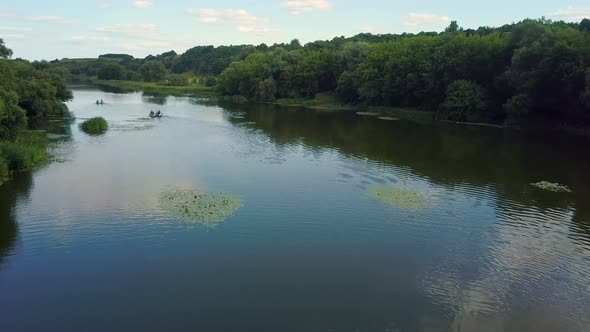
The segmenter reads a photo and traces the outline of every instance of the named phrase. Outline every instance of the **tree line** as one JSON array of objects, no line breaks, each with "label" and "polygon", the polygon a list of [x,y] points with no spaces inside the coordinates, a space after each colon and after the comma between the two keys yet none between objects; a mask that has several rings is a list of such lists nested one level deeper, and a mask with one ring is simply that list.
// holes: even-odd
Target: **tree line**
[{"label": "tree line", "polygon": [[203,83],[216,87],[222,95],[241,96],[253,101],[271,102],[283,98],[312,98],[319,93],[332,93],[343,103],[360,107],[375,106],[411,107],[435,112],[438,119],[455,121],[504,123],[517,125],[525,122],[550,121],[557,125],[590,124],[590,20],[585,19],[578,23],[555,22],[545,19],[527,20],[494,28],[463,29],[454,21],[442,32],[423,32],[416,34],[360,34],[350,38],[338,37],[331,40],[313,42],[303,45],[296,39],[287,44],[219,46],[197,46],[180,55],[173,51],[140,59],[124,54],[107,54],[92,60],[60,60],[60,64],[75,75],[94,76],[103,79],[138,80],[176,85],[187,85],[187,75],[204,76]]},{"label": "tree line", "polygon": [[11,172],[28,169],[44,161],[47,157],[48,139],[46,133],[27,130],[30,120],[36,120],[46,118],[52,115],[70,115],[64,102],[72,99],[72,93],[67,87],[65,81],[68,72],[62,68],[47,62],[29,62],[21,59],[11,60],[12,51],[6,47],[2,39],[0,39],[0,183],[10,176]]},{"label": "tree line", "polygon": [[9,60],[13,51],[6,47],[2,39],[0,39],[0,140],[8,140],[14,138],[20,129],[26,129],[28,120],[45,118],[50,115],[59,115],[68,114],[66,106],[64,102],[72,99],[72,93],[68,88],[66,84],[67,71],[46,61],[38,62],[31,62],[21,59]]}]

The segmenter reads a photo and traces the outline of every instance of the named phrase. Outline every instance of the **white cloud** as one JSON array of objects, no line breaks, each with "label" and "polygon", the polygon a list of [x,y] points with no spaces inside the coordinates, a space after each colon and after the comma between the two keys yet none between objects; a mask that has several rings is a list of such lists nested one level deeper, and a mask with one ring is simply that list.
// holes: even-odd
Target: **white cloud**
[{"label": "white cloud", "polygon": [[78,43],[97,42],[107,42],[111,40],[109,37],[102,36],[82,35],[78,35],[76,36],[71,36],[67,41],[74,43]]},{"label": "white cloud", "polygon": [[266,22],[268,21],[268,19],[256,16],[243,9],[229,9],[221,10],[205,8],[191,8],[187,9],[187,13],[198,17],[199,22],[207,24],[221,24],[225,23],[237,25],[244,24],[254,24]]},{"label": "white cloud", "polygon": [[403,25],[417,27],[415,26],[431,25],[446,24],[450,22],[449,16],[443,16],[434,14],[420,13],[411,13],[405,18]]},{"label": "white cloud", "polygon": [[570,6],[563,8],[559,9],[550,15],[550,16],[568,21],[580,21],[585,18],[590,18],[590,5],[583,5],[581,6]]},{"label": "white cloud", "polygon": [[275,32],[279,31],[277,29],[265,28],[259,28],[255,26],[239,26],[235,29],[240,32],[247,33],[252,33],[265,34]]},{"label": "white cloud", "polygon": [[162,39],[162,37],[158,30],[157,25],[153,24],[114,24],[114,25],[102,27],[97,28],[96,31],[103,33],[111,34],[118,37],[125,37],[142,38],[146,39],[155,40]]},{"label": "white cloud", "polygon": [[0,27],[0,32],[18,32],[23,33],[32,31],[33,29],[29,27]]},{"label": "white cloud", "polygon": [[62,24],[70,24],[77,23],[77,21],[75,20],[68,20],[61,16],[28,16],[30,17],[25,17],[25,20],[28,21],[41,23]]},{"label": "white cloud", "polygon": [[23,34],[4,34],[3,33],[2,38],[11,39],[21,39],[25,38],[25,35]]},{"label": "white cloud", "polygon": [[112,8],[112,4],[110,3],[102,3],[97,6],[101,9],[108,9]]},{"label": "white cloud", "polygon": [[139,8],[149,8],[153,6],[153,2],[149,1],[135,1],[133,4],[134,7]]},{"label": "white cloud", "polygon": [[292,14],[297,15],[302,13],[307,12],[318,10],[327,10],[332,8],[332,4],[326,0],[286,0],[282,1],[282,5],[288,9]]},{"label": "white cloud", "polygon": [[192,8],[187,9],[187,13],[191,15],[196,16],[199,22],[205,24],[222,24],[231,25],[235,27],[237,31],[245,33],[254,33],[263,34],[278,31],[267,27],[262,27],[259,25],[269,22],[268,18],[256,16],[243,9],[229,9],[221,10],[206,8]]}]

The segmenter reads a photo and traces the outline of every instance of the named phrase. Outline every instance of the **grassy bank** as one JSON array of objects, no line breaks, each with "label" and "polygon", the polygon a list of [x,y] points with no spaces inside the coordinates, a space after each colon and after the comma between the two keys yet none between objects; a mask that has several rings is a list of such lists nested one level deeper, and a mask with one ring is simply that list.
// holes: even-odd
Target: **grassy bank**
[{"label": "grassy bank", "polygon": [[201,85],[197,85],[175,86],[165,85],[153,82],[128,81],[108,80],[91,79],[90,82],[97,85],[105,87],[131,91],[143,91],[148,93],[174,95],[216,95],[214,88]]},{"label": "grassy bank", "polygon": [[19,171],[27,170],[45,163],[48,159],[47,149],[49,145],[49,140],[46,134],[40,131],[25,130],[20,132],[14,140],[0,142],[0,183],[10,177],[11,173]]},{"label": "grassy bank", "polygon": [[312,99],[295,98],[285,99],[279,99],[271,103],[277,105],[298,107],[302,107],[324,111],[356,111],[361,115],[377,117],[392,120],[402,119],[423,122],[431,122],[434,117],[434,112],[422,111],[411,108],[372,106],[358,106],[341,103],[333,93],[321,93]]}]

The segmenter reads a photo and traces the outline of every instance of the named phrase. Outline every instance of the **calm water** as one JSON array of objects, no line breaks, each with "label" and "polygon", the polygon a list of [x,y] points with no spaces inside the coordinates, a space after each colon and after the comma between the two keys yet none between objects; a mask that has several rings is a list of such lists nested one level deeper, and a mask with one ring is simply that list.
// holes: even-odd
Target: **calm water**
[{"label": "calm water", "polygon": [[[590,165],[587,140],[547,135],[533,137],[491,129],[423,125],[364,118],[352,113],[334,113],[256,106],[212,106],[190,98],[161,98],[130,94],[113,94],[90,89],[77,89],[70,109],[78,119],[71,123],[49,122],[50,130],[59,141],[53,152],[61,160],[0,186],[0,331],[477,331],[590,331]],[[158,195],[169,188],[195,188],[232,193],[244,199],[246,206],[214,229],[168,217],[158,206]],[[412,189],[428,197],[425,209],[405,210],[373,200],[366,193],[367,187],[384,185]],[[78,131],[79,120],[98,115],[105,117],[112,127],[105,136],[91,137]],[[572,195],[544,192],[527,185],[542,180],[564,183],[574,189]],[[151,109],[164,111],[165,118],[151,120],[144,118]],[[101,107],[92,103],[101,97],[107,103]]]}]

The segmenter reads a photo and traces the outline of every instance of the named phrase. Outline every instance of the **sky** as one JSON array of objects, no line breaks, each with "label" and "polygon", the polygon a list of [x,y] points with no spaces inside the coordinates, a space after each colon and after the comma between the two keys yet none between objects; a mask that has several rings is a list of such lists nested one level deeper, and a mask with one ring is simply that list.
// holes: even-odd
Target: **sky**
[{"label": "sky", "polygon": [[578,22],[585,17],[590,17],[590,0],[557,1],[553,0],[446,0],[272,0],[228,1],[200,0],[100,0],[96,1],[62,0],[23,0],[15,1],[1,0],[0,5],[0,36],[14,52],[14,56],[31,60],[94,57],[107,53],[124,53],[139,57],[174,50],[179,53],[198,45],[274,44],[299,39],[302,43],[342,36],[351,36],[362,32],[379,33],[395,33],[429,31],[442,31],[453,19],[465,28],[476,28],[480,26],[498,26],[528,18],[545,18]]}]

